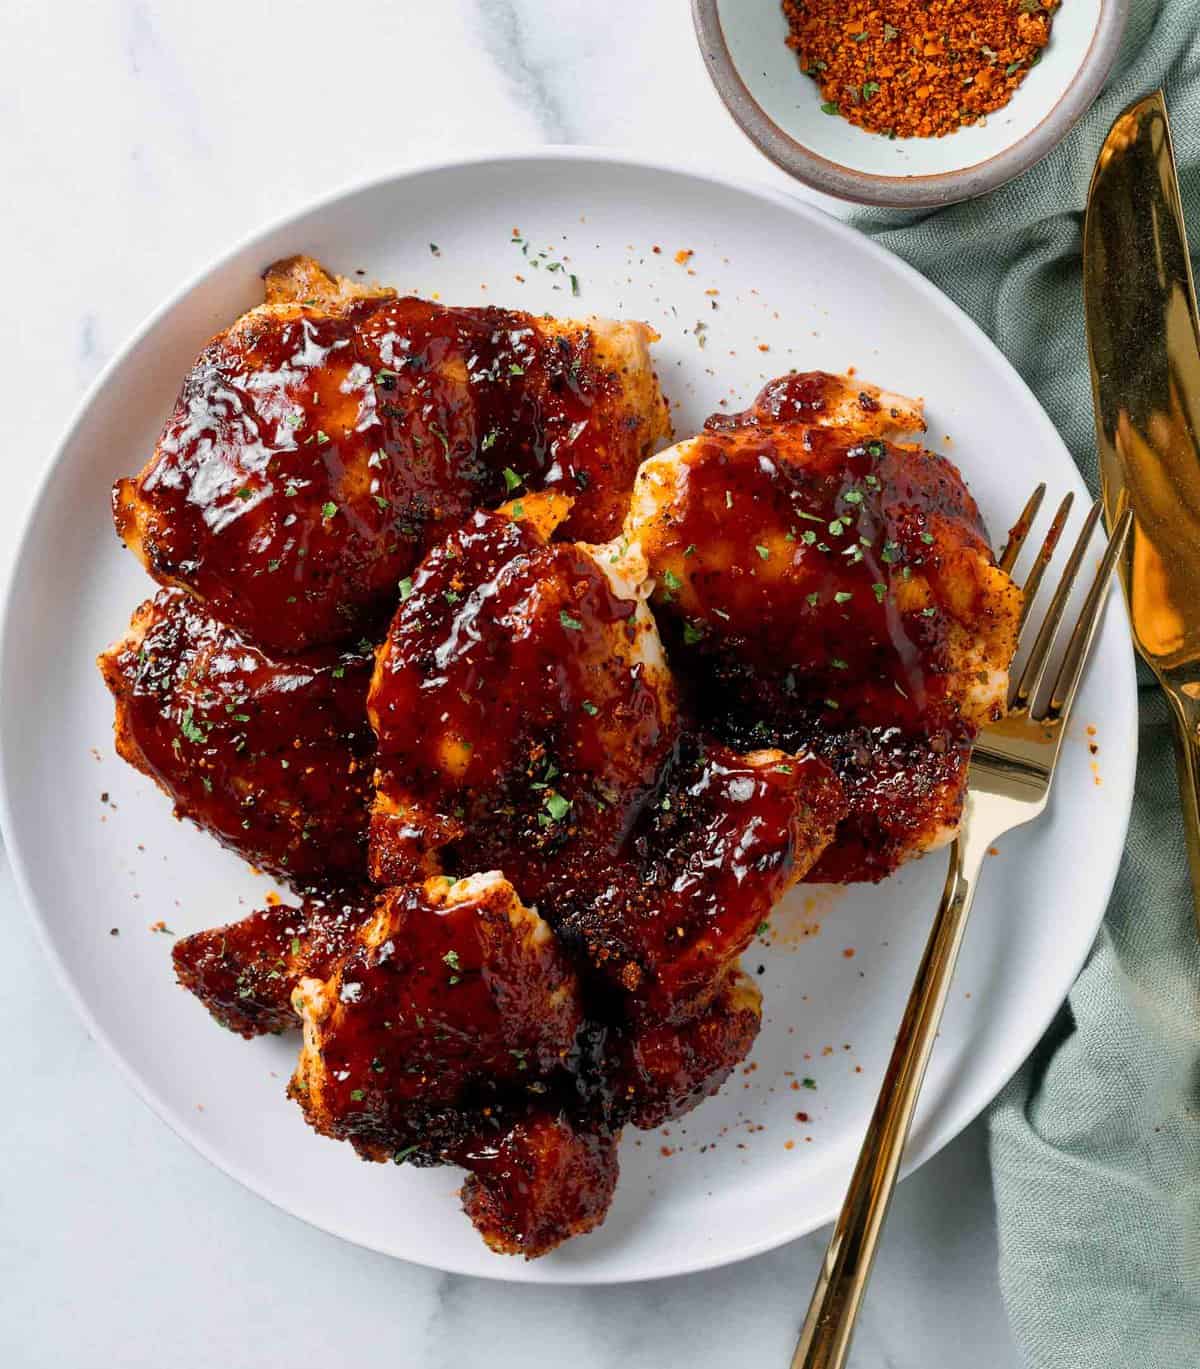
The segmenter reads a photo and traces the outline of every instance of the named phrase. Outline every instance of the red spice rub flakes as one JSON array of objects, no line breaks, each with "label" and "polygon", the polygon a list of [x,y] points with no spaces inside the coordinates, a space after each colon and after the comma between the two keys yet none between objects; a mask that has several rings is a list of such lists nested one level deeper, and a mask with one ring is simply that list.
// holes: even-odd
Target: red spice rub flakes
[{"label": "red spice rub flakes", "polygon": [[827,114],[839,114],[864,129],[891,137],[941,137],[1005,105],[1049,40],[1052,15],[1061,0],[887,0],[782,0],[789,27],[788,45],[797,52],[802,70],[818,82]]}]

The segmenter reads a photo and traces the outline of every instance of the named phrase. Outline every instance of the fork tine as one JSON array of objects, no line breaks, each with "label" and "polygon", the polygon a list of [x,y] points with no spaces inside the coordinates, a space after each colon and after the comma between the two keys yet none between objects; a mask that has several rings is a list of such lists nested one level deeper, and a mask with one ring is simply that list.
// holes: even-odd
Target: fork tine
[{"label": "fork tine", "polygon": [[1078,620],[1070,638],[1043,718],[1037,721],[1067,721],[1078,687],[1107,599],[1107,589],[1112,572],[1123,552],[1133,526],[1133,511],[1127,508],[1117,524],[1100,565],[1090,587]]},{"label": "fork tine", "polygon": [[1050,527],[1022,589],[1023,603],[1018,625],[1018,635],[1023,628],[1035,600],[1046,569],[1053,556],[1059,542],[1074,499],[1073,493],[1069,491],[1060,504]]},{"label": "fork tine", "polygon": [[1096,501],[1089,512],[1071,553],[1032,648],[1011,703],[1012,712],[1027,709],[1042,681],[1056,634],[1064,614],[1089,541],[1096,525],[1101,509],[1100,501]]},{"label": "fork tine", "polygon": [[998,567],[1007,574],[1011,574],[1020,553],[1027,539],[1046,492],[1046,486],[1044,482],[1036,487],[1009,533],[1005,546],[998,559]]}]

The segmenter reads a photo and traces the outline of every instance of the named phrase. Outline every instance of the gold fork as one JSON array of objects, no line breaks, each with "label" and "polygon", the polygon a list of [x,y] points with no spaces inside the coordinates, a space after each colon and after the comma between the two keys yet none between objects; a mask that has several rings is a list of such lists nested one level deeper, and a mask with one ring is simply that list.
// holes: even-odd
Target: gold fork
[{"label": "gold fork", "polygon": [[[1039,816],[1045,808],[1075,695],[1106,602],[1109,580],[1131,530],[1132,515],[1127,511],[1116,526],[1068,640],[1056,677],[1047,694],[1041,692],[1053,648],[1101,509],[1099,501],[1090,509],[1010,697],[1006,716],[982,729],[973,749],[961,826],[951,849],[946,883],[852,1179],[826,1252],[792,1362],[792,1369],[842,1369],[890,1202],[926,1068],[940,1024],[969,912],[987,851],[999,837]],[[1063,530],[1073,499],[1066,495],[1025,581],[1022,638],[1036,593]],[[1012,572],[1046,492],[1041,484],[1028,501],[999,558],[1000,567]]]}]

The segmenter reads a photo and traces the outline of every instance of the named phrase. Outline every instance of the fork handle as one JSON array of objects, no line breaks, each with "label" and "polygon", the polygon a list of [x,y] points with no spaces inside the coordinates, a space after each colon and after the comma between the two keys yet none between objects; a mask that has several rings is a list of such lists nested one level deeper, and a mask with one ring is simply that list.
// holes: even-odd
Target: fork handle
[{"label": "fork handle", "polygon": [[828,1245],[790,1369],[840,1369],[846,1362],[857,1316],[888,1210],[928,1061],[937,1035],[988,841],[972,832],[972,800],[969,794],[962,824],[952,847],[944,891],[898,1032],[877,1101],[847,1193]]}]

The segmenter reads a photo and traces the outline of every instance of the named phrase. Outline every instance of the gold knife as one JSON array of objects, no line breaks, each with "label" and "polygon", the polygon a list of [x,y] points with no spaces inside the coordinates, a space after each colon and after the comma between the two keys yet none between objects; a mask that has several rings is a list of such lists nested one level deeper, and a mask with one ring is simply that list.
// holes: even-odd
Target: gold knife
[{"label": "gold knife", "polygon": [[1099,154],[1089,193],[1083,240],[1084,298],[1104,509],[1110,531],[1126,507],[1132,508],[1136,524],[1120,569],[1137,648],[1168,695],[1176,725],[1181,795],[1197,927],[1200,931],[1200,402],[1200,327],[1168,117],[1161,90],[1133,104],[1114,123]]}]

